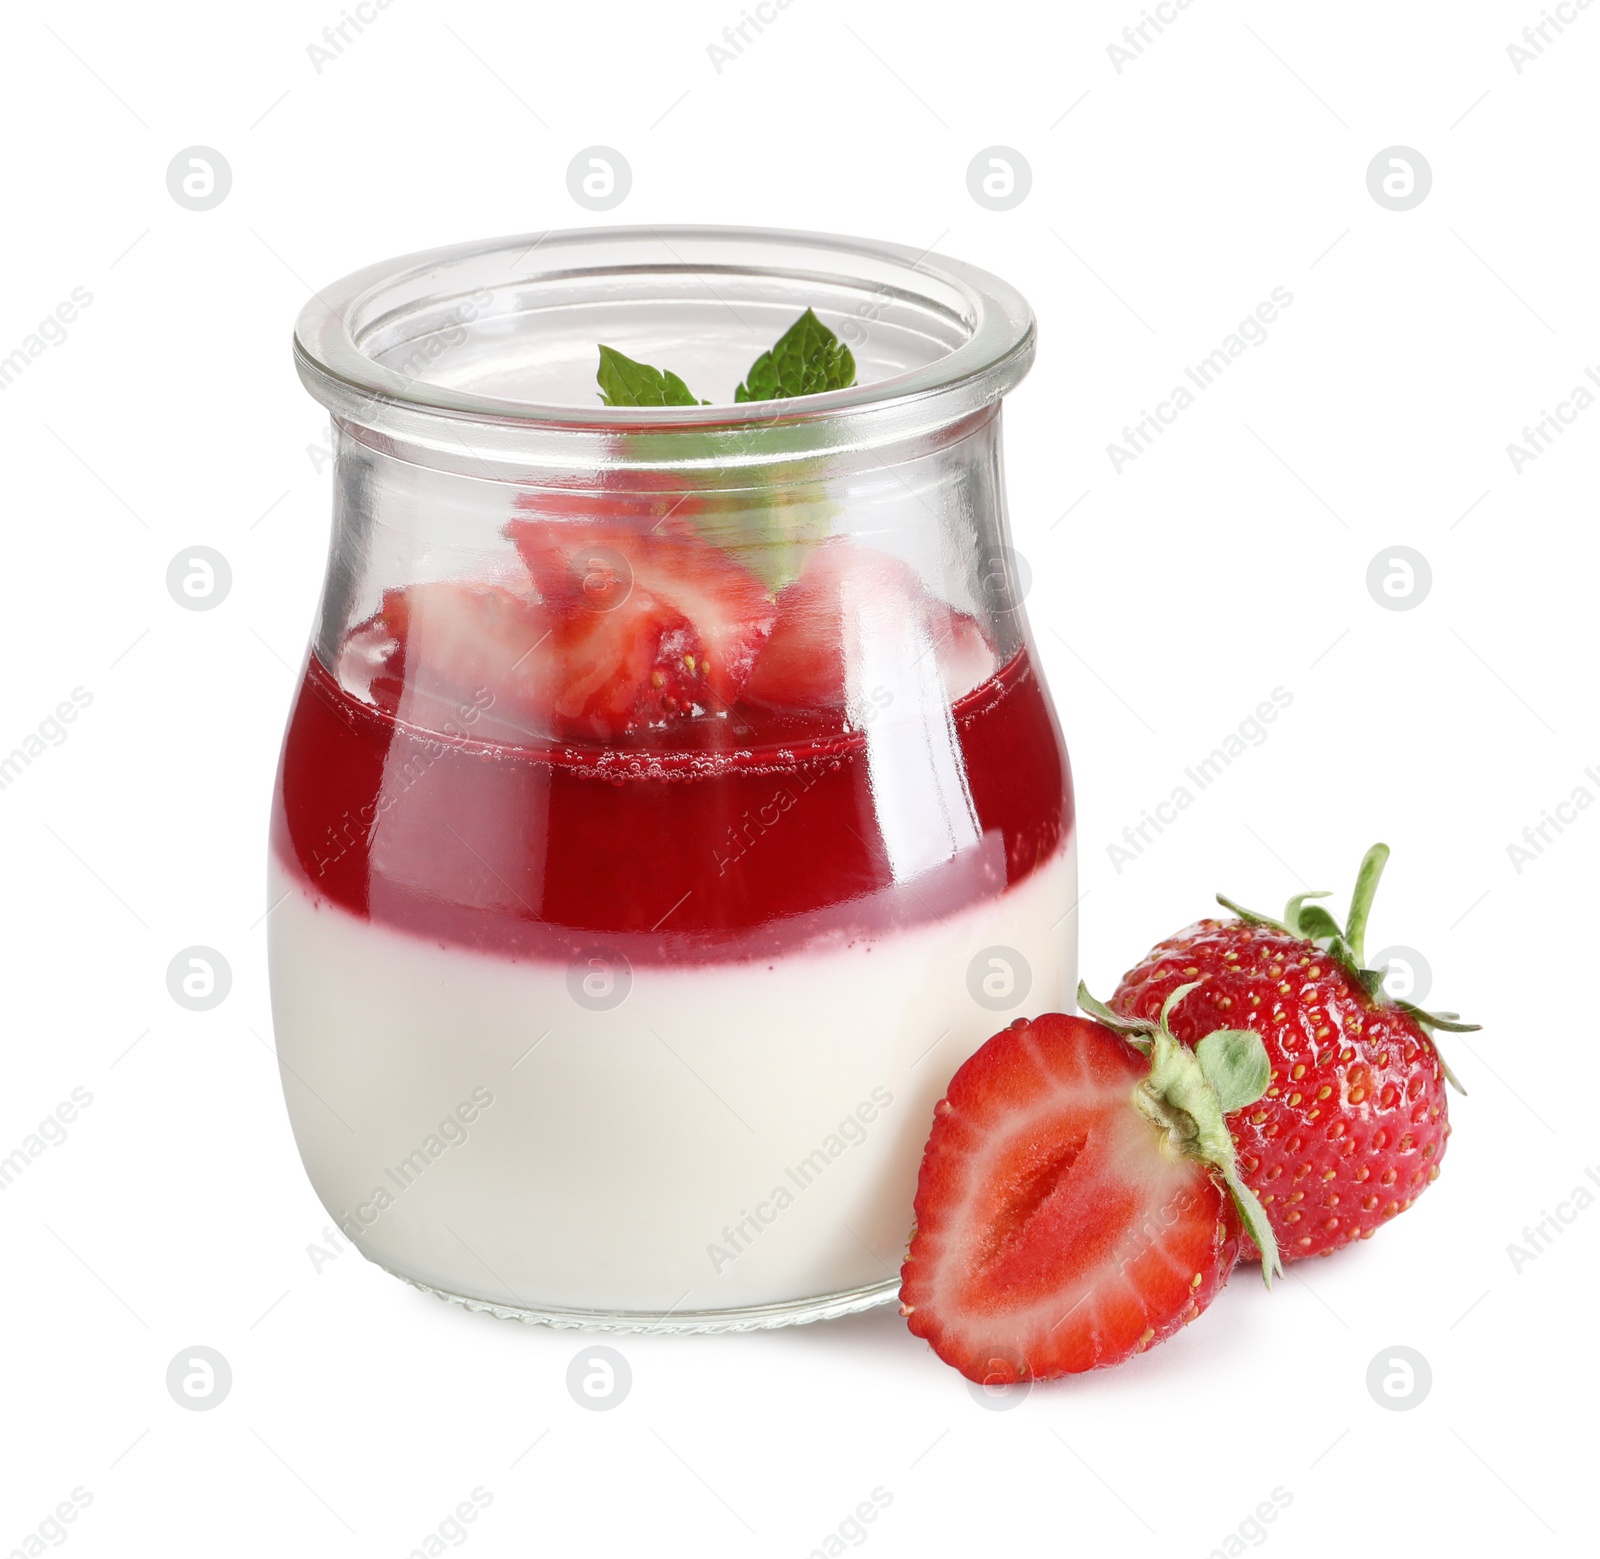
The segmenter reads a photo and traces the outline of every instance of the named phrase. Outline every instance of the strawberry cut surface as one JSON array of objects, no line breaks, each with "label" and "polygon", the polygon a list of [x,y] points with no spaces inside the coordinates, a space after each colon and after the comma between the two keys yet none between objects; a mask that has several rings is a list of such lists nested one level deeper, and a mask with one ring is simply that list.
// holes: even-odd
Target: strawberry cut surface
[{"label": "strawberry cut surface", "polygon": [[1242,1230],[1225,1188],[1208,1165],[1169,1151],[1159,1127],[1132,1103],[1150,1062],[1123,1038],[1087,1019],[1048,1014],[998,1033],[958,1070],[937,1110],[917,1183],[915,1232],[902,1273],[901,1306],[911,1331],[971,1380],[996,1384],[1046,1378],[1113,1365],[1167,1338],[1203,1311],[1224,1285],[1239,1255]]},{"label": "strawberry cut surface", "polygon": [[558,610],[499,585],[445,581],[386,591],[377,613],[351,632],[342,657],[341,676],[382,710],[426,729],[457,730],[464,710],[476,709],[479,732],[511,739],[548,736],[603,738],[691,715],[704,697],[703,645],[686,617],[637,585],[623,597],[597,606],[576,605]]},{"label": "strawberry cut surface", "polygon": [[975,619],[931,597],[910,565],[895,556],[839,537],[815,548],[799,577],[779,594],[773,624],[744,691],[748,702],[773,709],[839,709],[870,696],[870,689],[860,686],[863,643],[871,638],[901,646],[908,661],[931,647],[950,698],[955,699],[993,675],[996,661]]},{"label": "strawberry cut surface", "polygon": [[525,512],[506,527],[542,598],[558,611],[613,610],[639,590],[681,616],[691,627],[697,642],[697,667],[710,708],[724,710],[739,697],[773,622],[774,605],[763,583],[725,549],[708,542],[685,518],[669,514],[650,521],[621,515],[551,515],[544,500],[524,494],[517,505]]}]

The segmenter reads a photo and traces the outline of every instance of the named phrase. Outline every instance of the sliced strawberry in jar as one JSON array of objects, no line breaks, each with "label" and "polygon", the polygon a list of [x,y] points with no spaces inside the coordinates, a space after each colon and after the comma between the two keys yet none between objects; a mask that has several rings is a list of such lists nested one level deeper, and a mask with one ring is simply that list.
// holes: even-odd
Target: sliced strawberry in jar
[{"label": "sliced strawberry in jar", "polygon": [[342,652],[339,673],[344,686],[386,711],[421,727],[435,730],[459,728],[464,708],[492,709],[496,728],[515,726],[550,704],[554,681],[548,656],[539,652],[549,633],[548,617],[526,598],[497,585],[436,582],[386,590],[377,612],[350,632]]},{"label": "sliced strawberry in jar", "polygon": [[769,708],[794,711],[847,708],[870,703],[869,669],[876,661],[912,665],[929,654],[942,679],[945,697],[952,702],[995,674],[996,659],[976,620],[930,595],[909,563],[888,553],[837,536],[816,547],[799,577],[778,596],[774,623],[744,690],[747,701]]},{"label": "sliced strawberry in jar", "polygon": [[846,701],[845,657],[843,643],[845,578],[839,566],[841,547],[831,541],[817,549],[798,578],[778,595],[774,622],[745,686],[746,701],[773,709],[796,710],[844,708]]},{"label": "sliced strawberry in jar", "polygon": [[1168,1033],[1157,1040],[1154,1063],[1125,1038],[1087,1019],[1052,1014],[1015,1024],[990,1039],[958,1070],[938,1108],[920,1172],[915,1204],[916,1227],[902,1274],[902,1309],[911,1330],[971,1380],[994,1383],[1046,1378],[1113,1365],[1165,1339],[1202,1312],[1224,1285],[1239,1255],[1242,1229],[1229,1148],[1202,1153],[1193,1144],[1227,1136],[1216,1091]]},{"label": "sliced strawberry in jar", "polygon": [[555,709],[559,731],[600,738],[679,720],[703,711],[710,700],[704,668],[706,651],[691,622],[651,592],[635,587],[623,599],[603,610],[581,610],[556,616],[551,644],[562,674]]},{"label": "sliced strawberry in jar", "polygon": [[990,679],[998,669],[996,656],[976,619],[954,608],[935,602],[930,606],[930,623],[936,646],[936,657],[948,698],[953,702]]},{"label": "sliced strawberry in jar", "polygon": [[724,709],[738,698],[772,622],[775,607],[764,585],[727,550],[708,541],[687,521],[670,513],[648,523],[643,519],[630,521],[628,508],[605,516],[556,517],[544,495],[523,494],[517,505],[527,513],[505,527],[545,600],[562,610],[613,599],[632,589],[643,588],[683,616],[692,626],[703,652],[699,665],[712,708]]},{"label": "sliced strawberry in jar", "polygon": [[386,591],[378,612],[351,632],[341,655],[340,676],[345,686],[390,713],[425,729],[458,732],[470,711],[472,733],[506,739],[551,737],[604,739],[693,714],[705,696],[700,643],[686,619],[646,591],[633,590],[610,610],[577,610],[561,613],[503,586],[445,580]]}]

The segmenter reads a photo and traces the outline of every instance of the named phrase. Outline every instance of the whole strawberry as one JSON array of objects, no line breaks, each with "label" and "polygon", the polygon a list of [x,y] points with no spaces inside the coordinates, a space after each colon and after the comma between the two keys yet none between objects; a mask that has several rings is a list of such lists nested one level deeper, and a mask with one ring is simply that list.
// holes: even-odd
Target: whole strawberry
[{"label": "whole strawberry", "polygon": [[1202,921],[1157,946],[1122,979],[1108,1006],[1123,1019],[1154,1019],[1176,987],[1199,981],[1199,987],[1170,1011],[1170,1025],[1177,1038],[1192,1046],[1216,1029],[1250,1028],[1261,1035],[1271,1067],[1270,1086],[1255,1106],[1230,1119],[1241,1177],[1265,1206],[1284,1260],[1331,1253],[1402,1212],[1437,1177],[1449,1131],[1444,1082],[1457,1086],[1431,1038],[1434,1030],[1470,1031],[1453,1013],[1430,1013],[1384,994],[1382,971],[1363,968],[1363,940],[1372,900],[1390,851],[1380,843],[1364,857],[1344,928],[1306,892],[1292,897],[1280,922],[1218,898],[1238,919]]}]

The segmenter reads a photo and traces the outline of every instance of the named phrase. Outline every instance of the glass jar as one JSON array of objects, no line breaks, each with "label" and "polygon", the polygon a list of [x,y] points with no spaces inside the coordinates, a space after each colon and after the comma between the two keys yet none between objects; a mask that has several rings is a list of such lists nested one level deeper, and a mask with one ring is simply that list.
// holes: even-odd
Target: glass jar
[{"label": "glass jar", "polygon": [[[270,832],[270,981],[283,1084],[298,1147],[322,1203],[364,1255],[418,1286],[500,1315],[604,1329],[704,1330],[772,1325],[842,1314],[894,1297],[931,1113],[958,1064],[1005,1022],[1071,1005],[1075,982],[1073,810],[1066,750],[1027,638],[1019,563],[1007,544],[999,402],[1032,362],[1034,321],[1016,291],[974,267],[891,245],[800,233],[709,227],[562,232],[437,250],[366,269],[317,294],[297,322],[298,372],[332,416],[336,451],[332,545],[302,685],[286,731]],[[856,385],[787,401],[734,403],[744,369],[809,306],[854,351]],[[594,391],[598,343],[681,374],[711,405],[610,409]]]}]

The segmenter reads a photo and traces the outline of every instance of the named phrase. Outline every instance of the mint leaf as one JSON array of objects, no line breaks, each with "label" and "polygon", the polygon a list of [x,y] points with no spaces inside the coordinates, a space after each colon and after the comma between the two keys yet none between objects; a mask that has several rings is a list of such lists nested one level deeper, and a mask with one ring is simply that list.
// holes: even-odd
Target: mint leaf
[{"label": "mint leaf", "polygon": [[603,403],[609,406],[673,406],[709,404],[698,400],[677,375],[636,361],[605,345],[598,347],[600,359],[597,377]]},{"label": "mint leaf", "polygon": [[745,381],[736,388],[734,400],[739,403],[794,397],[853,386],[857,369],[851,352],[808,307],[770,350],[758,357],[748,370]]},{"label": "mint leaf", "polygon": [[803,465],[797,462],[775,468],[769,475],[770,486],[747,493],[743,498],[745,526],[756,530],[761,540],[746,545],[741,558],[774,594],[798,578],[815,547],[830,534],[842,506],[825,496],[825,486],[814,479],[787,480],[786,472],[803,473]]}]

